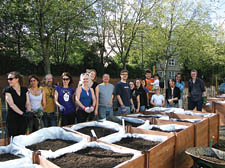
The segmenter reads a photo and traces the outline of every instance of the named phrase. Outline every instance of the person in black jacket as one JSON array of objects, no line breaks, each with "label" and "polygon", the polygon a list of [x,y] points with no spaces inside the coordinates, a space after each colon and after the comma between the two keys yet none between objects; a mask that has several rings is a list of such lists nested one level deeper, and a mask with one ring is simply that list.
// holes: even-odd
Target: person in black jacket
[{"label": "person in black jacket", "polygon": [[191,78],[188,83],[189,94],[188,99],[188,108],[189,110],[193,110],[196,106],[197,110],[198,111],[202,111],[203,100],[203,96],[205,96],[206,95],[205,90],[205,86],[203,80],[197,77],[197,72],[196,70],[192,70],[191,73]]},{"label": "person in black jacket", "polygon": [[166,95],[167,107],[177,107],[178,109],[178,101],[180,98],[180,90],[179,88],[175,86],[175,82],[176,83],[174,79],[169,79],[169,86],[166,90]]}]

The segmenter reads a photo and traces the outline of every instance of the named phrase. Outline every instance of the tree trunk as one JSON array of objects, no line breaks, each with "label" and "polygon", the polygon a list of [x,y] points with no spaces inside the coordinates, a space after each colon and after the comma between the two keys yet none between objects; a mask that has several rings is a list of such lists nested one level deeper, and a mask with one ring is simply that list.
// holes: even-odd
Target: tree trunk
[{"label": "tree trunk", "polygon": [[168,67],[168,59],[166,59],[164,65],[164,72],[163,70],[164,74],[164,93],[166,93],[166,89],[168,86],[167,80],[168,74],[167,75]]},{"label": "tree trunk", "polygon": [[48,45],[48,44],[47,40],[45,40],[43,45],[42,50],[44,61],[44,68],[45,74],[50,74],[51,72],[51,66],[49,58]]}]

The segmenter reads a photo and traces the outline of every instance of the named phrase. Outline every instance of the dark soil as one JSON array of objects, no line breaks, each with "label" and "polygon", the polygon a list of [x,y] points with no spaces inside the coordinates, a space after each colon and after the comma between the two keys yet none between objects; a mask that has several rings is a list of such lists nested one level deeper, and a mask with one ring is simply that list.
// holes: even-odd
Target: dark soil
[{"label": "dark soil", "polygon": [[51,161],[62,168],[110,168],[114,167],[119,164],[123,162],[131,159],[133,155],[131,154],[124,154],[116,153],[112,151],[99,148],[88,148],[81,150],[74,153],[67,154],[59,158],[49,160]]},{"label": "dark soil", "polygon": [[10,154],[1,154],[0,157],[0,162],[7,161],[15,159],[18,159],[20,157]]},{"label": "dark soil", "polygon": [[90,136],[92,137],[92,135],[91,130],[93,129],[98,139],[99,138],[104,137],[111,134],[115,133],[117,132],[111,129],[99,127],[85,127],[83,128],[82,128],[78,130],[77,131]]},{"label": "dark soil", "polygon": [[225,126],[220,126],[219,134],[220,134],[219,140],[218,144],[213,145],[213,148],[219,149],[220,150],[225,151]]},{"label": "dark soil", "polygon": [[53,152],[59,149],[72,145],[78,142],[72,141],[67,141],[61,140],[57,139],[59,140],[47,140],[43,142],[29,146],[25,147],[33,151],[42,150],[52,150]]},{"label": "dark soil", "polygon": [[125,121],[125,125],[128,126],[129,125],[133,127],[137,127],[141,125],[143,125],[143,122],[142,124],[138,123],[136,123]]},{"label": "dark soil", "polygon": [[115,143],[115,144],[126,147],[133,149],[140,150],[138,151],[143,151],[148,150],[160,143],[161,142],[148,141],[141,138],[122,138],[120,141]]},{"label": "dark soil", "polygon": [[183,130],[184,129],[179,129],[172,131],[164,131],[158,128],[154,127],[150,130],[152,130],[164,132],[179,132]]}]

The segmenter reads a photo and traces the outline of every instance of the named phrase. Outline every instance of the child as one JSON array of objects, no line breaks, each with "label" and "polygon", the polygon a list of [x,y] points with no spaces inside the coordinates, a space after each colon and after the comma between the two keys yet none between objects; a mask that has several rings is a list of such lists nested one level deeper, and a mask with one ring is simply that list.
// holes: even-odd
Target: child
[{"label": "child", "polygon": [[153,86],[153,90],[155,90],[156,87],[159,87],[159,78],[158,74],[155,74],[154,77],[154,82],[150,84]]},{"label": "child", "polygon": [[156,87],[155,89],[155,93],[152,97],[151,100],[151,104],[155,107],[163,107],[165,104],[165,100],[164,96],[160,94],[160,87]]}]

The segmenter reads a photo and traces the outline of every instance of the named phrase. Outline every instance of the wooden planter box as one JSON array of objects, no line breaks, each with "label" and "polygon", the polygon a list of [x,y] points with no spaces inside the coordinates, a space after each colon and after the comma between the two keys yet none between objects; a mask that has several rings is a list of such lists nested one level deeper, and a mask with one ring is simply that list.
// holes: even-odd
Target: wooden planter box
[{"label": "wooden planter box", "polygon": [[153,118],[152,120],[151,118],[151,123],[155,125],[159,125],[174,124],[187,126],[189,127],[179,132],[174,132],[175,136],[175,146],[174,163],[174,167],[178,168],[182,167],[183,168],[190,168],[193,164],[193,160],[189,156],[185,154],[185,151],[187,148],[194,147],[195,143],[194,138],[194,125],[191,123],[181,122],[162,120]]},{"label": "wooden planter box", "polygon": [[189,115],[179,114],[171,113],[171,117],[173,118],[182,119],[199,119],[203,120],[197,123],[193,123],[195,128],[195,137],[194,135],[195,143],[195,147],[202,146],[209,146],[209,125],[208,118],[201,117],[197,116],[193,116]]},{"label": "wooden planter box", "polygon": [[[203,117],[207,119],[208,119],[208,129],[209,127],[208,132],[209,137],[208,140],[209,140],[208,144],[210,144],[210,141],[212,137],[214,137],[213,144],[213,145],[218,143],[219,141],[219,133],[220,119],[220,115],[218,114],[213,115],[215,116],[207,117]],[[200,113],[198,112],[192,111],[195,113]]]},{"label": "wooden planter box", "polygon": [[[123,165],[122,168],[143,168],[141,167],[148,168],[174,168],[174,164],[175,144],[175,137],[173,133],[168,133],[150,130],[147,130],[133,127],[127,126],[126,127],[126,132],[132,133],[143,134],[156,135],[167,136],[168,138],[167,140],[159,144],[152,148],[141,157],[138,158],[134,160]],[[105,142],[103,142],[97,139],[96,141],[104,143],[108,144]],[[117,146],[119,145],[112,144],[110,145]],[[71,132],[77,133],[77,131],[73,131]],[[92,141],[90,136],[89,141]]]},{"label": "wooden planter box", "polygon": [[[116,168],[148,168],[148,166],[146,162],[146,158],[145,154],[143,154],[134,159],[126,161],[121,164],[119,165],[121,166],[116,166]],[[40,153],[35,153],[33,156],[33,163],[40,165],[44,168],[59,168],[59,166],[58,166],[46,159],[41,156]],[[120,150],[125,150],[128,148],[120,146],[114,144],[110,144],[105,142],[102,142],[98,140],[95,140],[99,143],[102,143],[107,146],[114,146],[114,148],[118,148]]]},{"label": "wooden planter box", "polygon": [[133,127],[127,126],[129,127],[126,127],[127,132],[133,134],[131,133],[143,134],[152,135],[156,135],[167,136],[168,138],[166,141],[162,142],[150,149],[149,150],[146,154],[145,152],[147,162],[148,164],[148,168],[174,168],[174,162],[175,144],[175,137],[173,133],[167,133],[158,131],[142,129],[140,128]]},{"label": "wooden planter box", "polygon": [[[144,114],[150,114],[154,115],[155,114],[166,115],[170,117],[170,118],[181,119],[199,119],[203,120],[197,123],[192,123],[194,126],[194,137],[195,145],[196,147],[201,146],[209,146],[209,125],[208,118],[201,117],[197,116],[186,115],[182,114],[171,113],[155,112],[144,112]],[[143,119],[147,119],[145,118],[140,118]],[[151,118],[150,121],[151,123]]]},{"label": "wooden planter box", "polygon": [[210,113],[214,113],[215,111],[215,102],[218,101],[222,101],[225,99],[223,98],[210,97],[206,99],[208,100],[207,101],[211,103],[211,106],[205,106],[204,104],[202,111],[203,112]]}]

